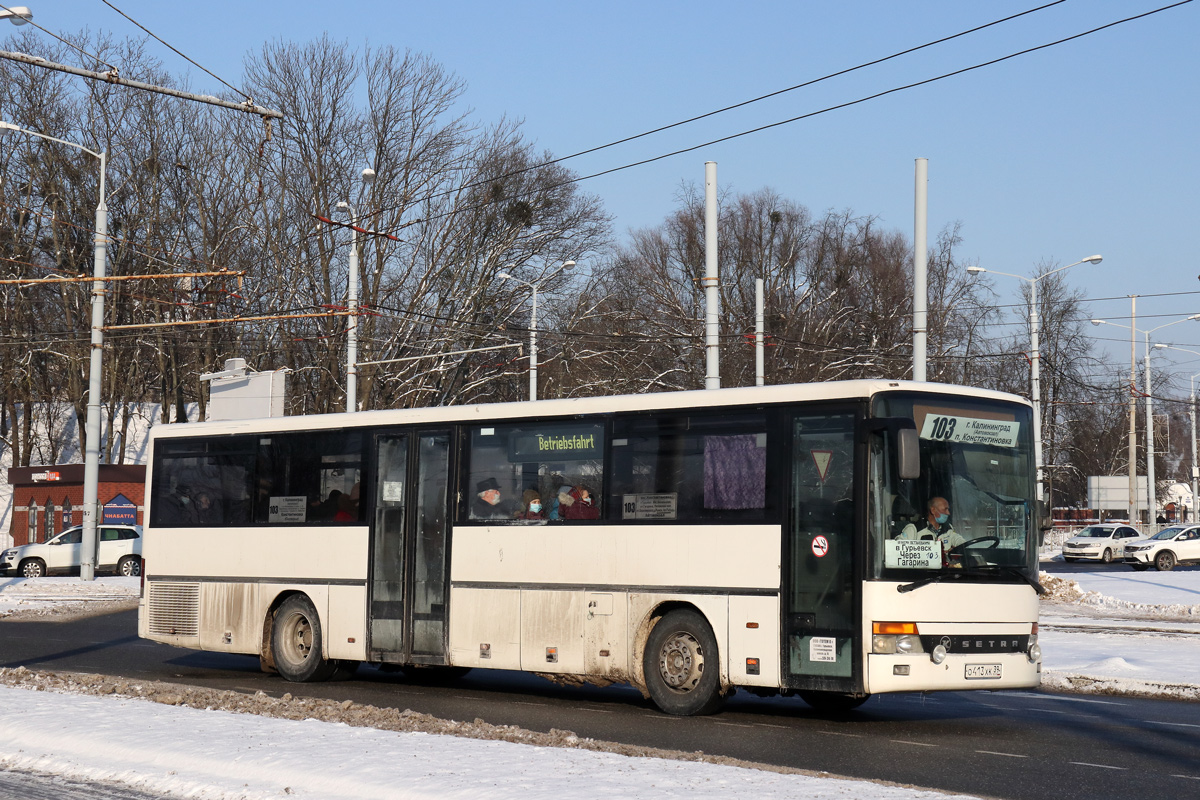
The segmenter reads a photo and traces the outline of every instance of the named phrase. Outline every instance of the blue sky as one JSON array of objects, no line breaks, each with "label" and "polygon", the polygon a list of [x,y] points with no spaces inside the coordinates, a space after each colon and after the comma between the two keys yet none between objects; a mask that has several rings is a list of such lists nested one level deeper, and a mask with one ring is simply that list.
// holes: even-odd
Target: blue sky
[{"label": "blue sky", "polygon": [[[601,198],[621,231],[657,224],[672,211],[681,182],[703,183],[703,162],[718,161],[721,187],[743,192],[769,187],[817,211],[850,209],[912,236],[914,158],[928,157],[930,241],[947,223],[962,222],[963,257],[992,269],[1029,276],[1041,261],[1063,265],[1100,252],[1105,261],[1066,272],[1088,298],[1120,298],[1091,303],[1092,314],[1128,324],[1129,294],[1138,294],[1138,327],[1152,327],[1200,311],[1200,250],[1194,242],[1200,210],[1197,159],[1200,3],[1189,4],[991,67],[584,183],[585,189]],[[1036,0],[981,3],[937,0],[836,2],[473,2],[416,3],[345,0],[341,3],[112,0],[113,4],[225,80],[238,84],[243,57],[273,39],[305,41],[327,33],[352,44],[387,44],[428,53],[467,82],[466,99],[479,121],[522,118],[526,135],[556,155],[569,154],[809,80],[1040,5]],[[571,169],[588,174],[803,114],[1013,53],[1166,5],[1168,0],[1070,0],[1017,20],[868,69],[568,162]],[[56,32],[98,27],[122,36],[142,33],[100,0],[18,0],[33,9],[36,22]],[[1165,329],[1159,339],[1200,351],[1199,321]],[[1091,329],[1119,364],[1129,353],[1124,331],[1106,326]],[[1200,357],[1159,352],[1155,365],[1177,360],[1185,375],[1200,370]],[[1000,303],[1018,303],[1019,281],[996,277]],[[174,72],[190,66],[156,42],[150,46]],[[207,93],[221,87],[192,67],[193,88]]]}]

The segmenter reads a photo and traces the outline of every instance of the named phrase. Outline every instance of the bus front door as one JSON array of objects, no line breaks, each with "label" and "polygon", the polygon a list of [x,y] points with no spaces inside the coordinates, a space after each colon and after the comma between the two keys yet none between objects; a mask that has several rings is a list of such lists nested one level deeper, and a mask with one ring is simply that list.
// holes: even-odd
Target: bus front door
[{"label": "bus front door", "polygon": [[861,665],[856,665],[855,585],[855,417],[854,413],[796,414],[792,420],[792,462],[785,576],[785,683],[793,689],[853,693],[860,680]]},{"label": "bus front door", "polygon": [[370,650],[373,659],[395,663],[446,664],[446,649],[449,488],[451,481],[451,431],[419,431],[412,435],[383,433],[377,440],[376,514],[373,546]]}]

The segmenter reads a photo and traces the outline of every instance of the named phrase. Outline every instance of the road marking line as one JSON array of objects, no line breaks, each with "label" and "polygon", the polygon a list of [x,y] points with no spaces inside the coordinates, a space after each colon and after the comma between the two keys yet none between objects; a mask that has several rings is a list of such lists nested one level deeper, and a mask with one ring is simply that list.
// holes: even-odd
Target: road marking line
[{"label": "road marking line", "polygon": [[545,703],[531,702],[525,701],[513,701],[514,704],[542,707],[548,705]]},{"label": "road marking line", "polygon": [[862,738],[862,735],[856,734],[846,733],[831,731],[816,731],[816,733],[827,735],[831,735],[848,737],[853,738]]},{"label": "road marking line", "polygon": [[575,707],[575,710],[586,711],[596,713],[613,713],[613,711],[604,709],[597,709],[581,707]]},{"label": "road marking line", "polygon": [[726,726],[744,728],[752,728],[757,726],[752,725],[717,721],[713,723],[717,725]]},{"label": "road marking line", "polygon": [[1172,726],[1196,728],[1200,728],[1200,724],[1183,723],[1173,722],[1165,722],[1150,720],[1146,720],[1146,724],[1155,724],[1168,726]]},{"label": "road marking line", "polygon": [[892,742],[917,746],[931,747],[932,748],[939,747],[939,745],[934,744],[917,742],[904,740],[891,740]]},{"label": "road marking line", "polygon": [[1069,763],[1082,766],[1087,766],[1106,769],[1127,771],[1128,768],[1116,766],[1097,764],[1086,762],[1072,762]]},{"label": "road marking line", "polygon": [[1172,777],[1187,779],[1196,780],[1200,781],[1200,776],[1184,775],[1180,774],[1172,775]]},{"label": "road marking line", "polygon": [[787,726],[764,723],[759,723],[759,727],[778,728],[776,729],[792,730]]},{"label": "road marking line", "polygon": [[1027,755],[1007,753],[995,751],[977,750],[975,752],[982,754],[986,754],[998,756],[1017,758],[1027,758]]}]

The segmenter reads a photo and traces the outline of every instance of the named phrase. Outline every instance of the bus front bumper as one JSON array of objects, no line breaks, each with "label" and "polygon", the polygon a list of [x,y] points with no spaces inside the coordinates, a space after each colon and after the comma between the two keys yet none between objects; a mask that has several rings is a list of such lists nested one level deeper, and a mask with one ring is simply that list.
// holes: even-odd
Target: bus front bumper
[{"label": "bus front bumper", "polygon": [[868,654],[867,659],[867,691],[871,694],[906,691],[951,691],[981,689],[1031,688],[1040,685],[1041,660],[1031,661],[1025,653],[1007,653],[949,654],[941,664],[936,663],[925,653],[907,654]]}]

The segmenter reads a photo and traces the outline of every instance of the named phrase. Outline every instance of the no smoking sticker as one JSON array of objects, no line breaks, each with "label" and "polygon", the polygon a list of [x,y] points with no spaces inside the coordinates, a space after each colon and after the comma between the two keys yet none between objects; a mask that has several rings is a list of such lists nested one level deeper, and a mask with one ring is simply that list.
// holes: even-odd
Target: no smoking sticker
[{"label": "no smoking sticker", "polygon": [[819,558],[825,556],[829,549],[829,543],[825,536],[819,535],[812,540],[811,548],[814,555]]}]

